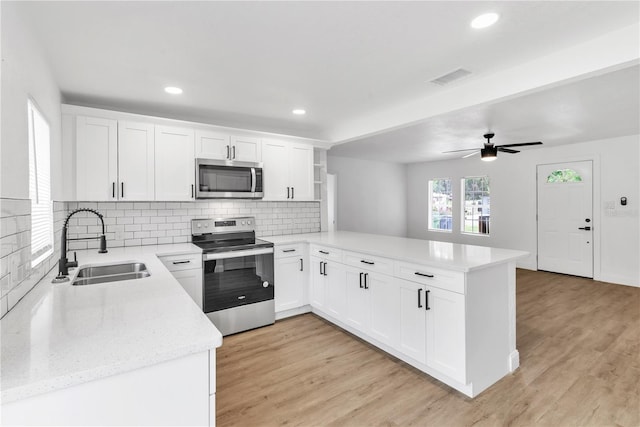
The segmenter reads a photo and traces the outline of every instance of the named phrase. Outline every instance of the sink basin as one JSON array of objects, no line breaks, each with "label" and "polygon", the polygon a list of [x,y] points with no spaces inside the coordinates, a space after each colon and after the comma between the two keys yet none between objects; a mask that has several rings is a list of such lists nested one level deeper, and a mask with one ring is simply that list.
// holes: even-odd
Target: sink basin
[{"label": "sink basin", "polygon": [[116,264],[85,267],[80,269],[72,285],[86,285],[144,278],[151,276],[145,264],[137,262],[124,263]]}]

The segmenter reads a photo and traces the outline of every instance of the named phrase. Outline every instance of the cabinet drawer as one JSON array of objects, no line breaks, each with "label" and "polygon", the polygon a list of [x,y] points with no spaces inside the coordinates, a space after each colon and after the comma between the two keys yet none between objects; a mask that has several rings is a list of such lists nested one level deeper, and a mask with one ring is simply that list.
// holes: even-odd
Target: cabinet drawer
[{"label": "cabinet drawer", "polygon": [[179,255],[163,256],[159,257],[160,261],[167,267],[169,271],[177,271],[193,269],[198,269],[202,267],[202,254],[198,253],[193,254]]},{"label": "cabinet drawer", "polygon": [[343,255],[343,261],[344,263],[358,268],[390,275],[393,275],[394,271],[394,261],[389,259],[369,255],[355,252],[345,251]]},{"label": "cabinet drawer", "polygon": [[463,294],[465,293],[465,282],[464,273],[453,271],[417,264],[402,262],[396,262],[396,268],[395,275],[400,278],[451,291]]},{"label": "cabinet drawer", "polygon": [[296,256],[299,257],[303,256],[304,252],[304,243],[294,243],[296,244],[276,245],[274,249],[276,259],[283,258],[292,257]]},{"label": "cabinet drawer", "polygon": [[343,251],[339,249],[317,245],[311,245],[310,250],[310,255],[319,257],[324,259],[328,259],[335,260],[341,263],[343,255]]}]

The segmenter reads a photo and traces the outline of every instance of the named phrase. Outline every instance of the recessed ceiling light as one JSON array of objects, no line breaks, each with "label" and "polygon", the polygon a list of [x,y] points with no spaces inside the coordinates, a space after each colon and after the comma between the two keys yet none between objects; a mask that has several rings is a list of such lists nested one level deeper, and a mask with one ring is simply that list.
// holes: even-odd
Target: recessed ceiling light
[{"label": "recessed ceiling light", "polygon": [[176,95],[178,94],[182,94],[183,92],[184,91],[180,88],[176,87],[165,87],[164,89],[167,93]]},{"label": "recessed ceiling light", "polygon": [[498,21],[499,17],[498,13],[485,13],[473,19],[471,23],[471,27],[478,29],[489,27]]},{"label": "recessed ceiling light", "polygon": [[305,115],[306,113],[307,112],[303,109],[295,109],[291,112],[295,115]]}]

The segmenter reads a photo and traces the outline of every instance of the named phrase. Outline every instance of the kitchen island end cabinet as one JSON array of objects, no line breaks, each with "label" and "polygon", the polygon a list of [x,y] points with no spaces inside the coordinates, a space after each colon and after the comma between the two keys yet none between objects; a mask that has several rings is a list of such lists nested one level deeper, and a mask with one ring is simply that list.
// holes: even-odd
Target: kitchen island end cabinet
[{"label": "kitchen island end cabinet", "polygon": [[215,367],[215,350],[210,350],[128,372],[34,396],[2,405],[1,425],[95,426],[99,425],[126,426],[186,425],[215,426],[215,370],[210,372],[211,358]]},{"label": "kitchen island end cabinet", "polygon": [[515,260],[528,254],[521,251],[338,231],[266,238],[279,246],[294,241],[309,243],[310,276],[309,281],[311,311],[316,314],[426,373],[470,397],[474,397],[519,366],[519,358],[515,338]]}]

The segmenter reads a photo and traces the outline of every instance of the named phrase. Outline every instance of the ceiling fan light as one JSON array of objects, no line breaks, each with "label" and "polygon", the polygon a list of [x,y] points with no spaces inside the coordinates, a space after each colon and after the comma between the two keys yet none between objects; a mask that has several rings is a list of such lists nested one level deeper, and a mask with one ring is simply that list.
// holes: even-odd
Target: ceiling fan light
[{"label": "ceiling fan light", "polygon": [[495,147],[486,147],[481,149],[481,160],[486,161],[493,161],[497,159],[497,148]]}]

